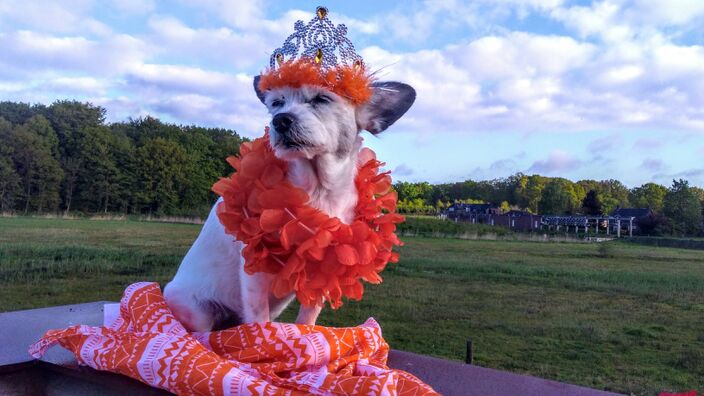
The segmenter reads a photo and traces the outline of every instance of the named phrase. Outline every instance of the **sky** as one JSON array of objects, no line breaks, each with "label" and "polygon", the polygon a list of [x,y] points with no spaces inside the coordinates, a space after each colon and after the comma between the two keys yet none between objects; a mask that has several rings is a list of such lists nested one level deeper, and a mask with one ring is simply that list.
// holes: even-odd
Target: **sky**
[{"label": "sky", "polygon": [[[417,102],[402,119],[377,137],[365,133],[365,141],[399,180],[441,182],[493,179],[520,172],[579,179],[618,179],[632,187],[651,181],[669,185],[673,178],[683,178],[704,187],[704,0],[618,0],[596,1],[543,0],[405,1],[340,0],[320,2],[329,8],[332,23],[344,23],[358,52],[381,79],[410,83],[417,91]],[[149,115],[171,122],[231,128],[246,137],[259,137],[270,118],[252,90],[252,78],[267,67],[269,56],[293,30],[294,21],[312,19],[317,3],[297,0],[0,0],[0,100],[48,104],[61,98],[88,101],[107,108],[109,122]]]}]

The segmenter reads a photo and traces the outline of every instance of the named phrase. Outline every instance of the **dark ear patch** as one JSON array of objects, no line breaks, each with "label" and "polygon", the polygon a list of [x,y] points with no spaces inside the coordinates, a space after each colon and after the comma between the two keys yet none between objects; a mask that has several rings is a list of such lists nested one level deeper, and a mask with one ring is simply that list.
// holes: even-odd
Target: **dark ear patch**
[{"label": "dark ear patch", "polygon": [[360,128],[368,131],[373,134],[377,134],[385,130],[405,114],[414,102],[416,97],[416,91],[409,85],[397,82],[376,82],[372,84],[373,94],[369,102],[357,109],[357,121]]},{"label": "dark ear patch", "polygon": [[260,76],[255,76],[253,80],[253,86],[256,94],[259,99],[262,103],[265,103],[265,98],[264,94],[259,88]]}]

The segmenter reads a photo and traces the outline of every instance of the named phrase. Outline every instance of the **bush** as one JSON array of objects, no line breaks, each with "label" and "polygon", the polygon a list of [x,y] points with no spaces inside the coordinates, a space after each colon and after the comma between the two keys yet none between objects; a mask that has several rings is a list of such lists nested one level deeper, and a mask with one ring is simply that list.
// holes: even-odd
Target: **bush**
[{"label": "bush", "polygon": [[457,222],[429,217],[416,217],[406,216],[406,221],[398,226],[398,232],[403,235],[432,236],[456,237],[470,234],[482,236],[482,235],[493,234],[499,236],[505,236],[513,233],[511,231],[503,227],[480,224],[474,224],[463,222]]},{"label": "bush", "polygon": [[660,214],[656,213],[652,213],[644,218],[638,219],[639,233],[642,235],[646,235],[659,236],[664,234],[668,232],[668,221],[666,217]]},{"label": "bush", "polygon": [[601,242],[598,246],[598,255],[603,258],[612,258],[615,256],[614,247],[612,243],[606,242]]}]

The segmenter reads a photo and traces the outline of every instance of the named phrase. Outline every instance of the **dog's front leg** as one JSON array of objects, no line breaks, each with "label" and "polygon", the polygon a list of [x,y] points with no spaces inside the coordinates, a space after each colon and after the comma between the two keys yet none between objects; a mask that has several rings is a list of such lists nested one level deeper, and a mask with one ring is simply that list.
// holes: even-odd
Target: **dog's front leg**
[{"label": "dog's front leg", "polygon": [[317,316],[318,317],[323,307],[317,305],[311,306],[307,306],[301,305],[299,311],[296,321],[296,324],[316,325]]},{"label": "dog's front leg", "polygon": [[242,296],[242,305],[243,323],[270,322],[269,292],[272,279],[272,275],[264,273],[256,273],[252,275],[248,274],[244,271],[244,265],[240,269],[240,279],[241,285],[240,289]]}]

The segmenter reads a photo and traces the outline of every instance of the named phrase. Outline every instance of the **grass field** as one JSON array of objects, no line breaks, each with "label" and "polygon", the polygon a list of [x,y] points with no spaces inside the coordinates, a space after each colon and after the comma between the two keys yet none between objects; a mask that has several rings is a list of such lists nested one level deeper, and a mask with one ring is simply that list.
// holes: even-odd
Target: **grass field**
[{"label": "grass field", "polygon": [[[395,348],[459,360],[463,359],[466,339],[471,338],[475,345],[475,364],[621,392],[652,396],[662,390],[682,391],[694,388],[704,392],[704,251],[648,247],[618,243],[600,244],[545,243],[406,238],[399,265],[385,271],[385,282],[379,286],[368,286],[365,298],[361,303],[348,302],[340,311],[323,311],[320,324],[340,326],[358,324],[371,315],[381,323],[387,341]],[[118,300],[125,285],[145,279],[165,283],[174,273],[178,263],[201,227],[196,225],[137,222],[12,218],[0,218],[0,311],[99,300]],[[282,320],[293,320],[294,312],[290,309]]]}]

